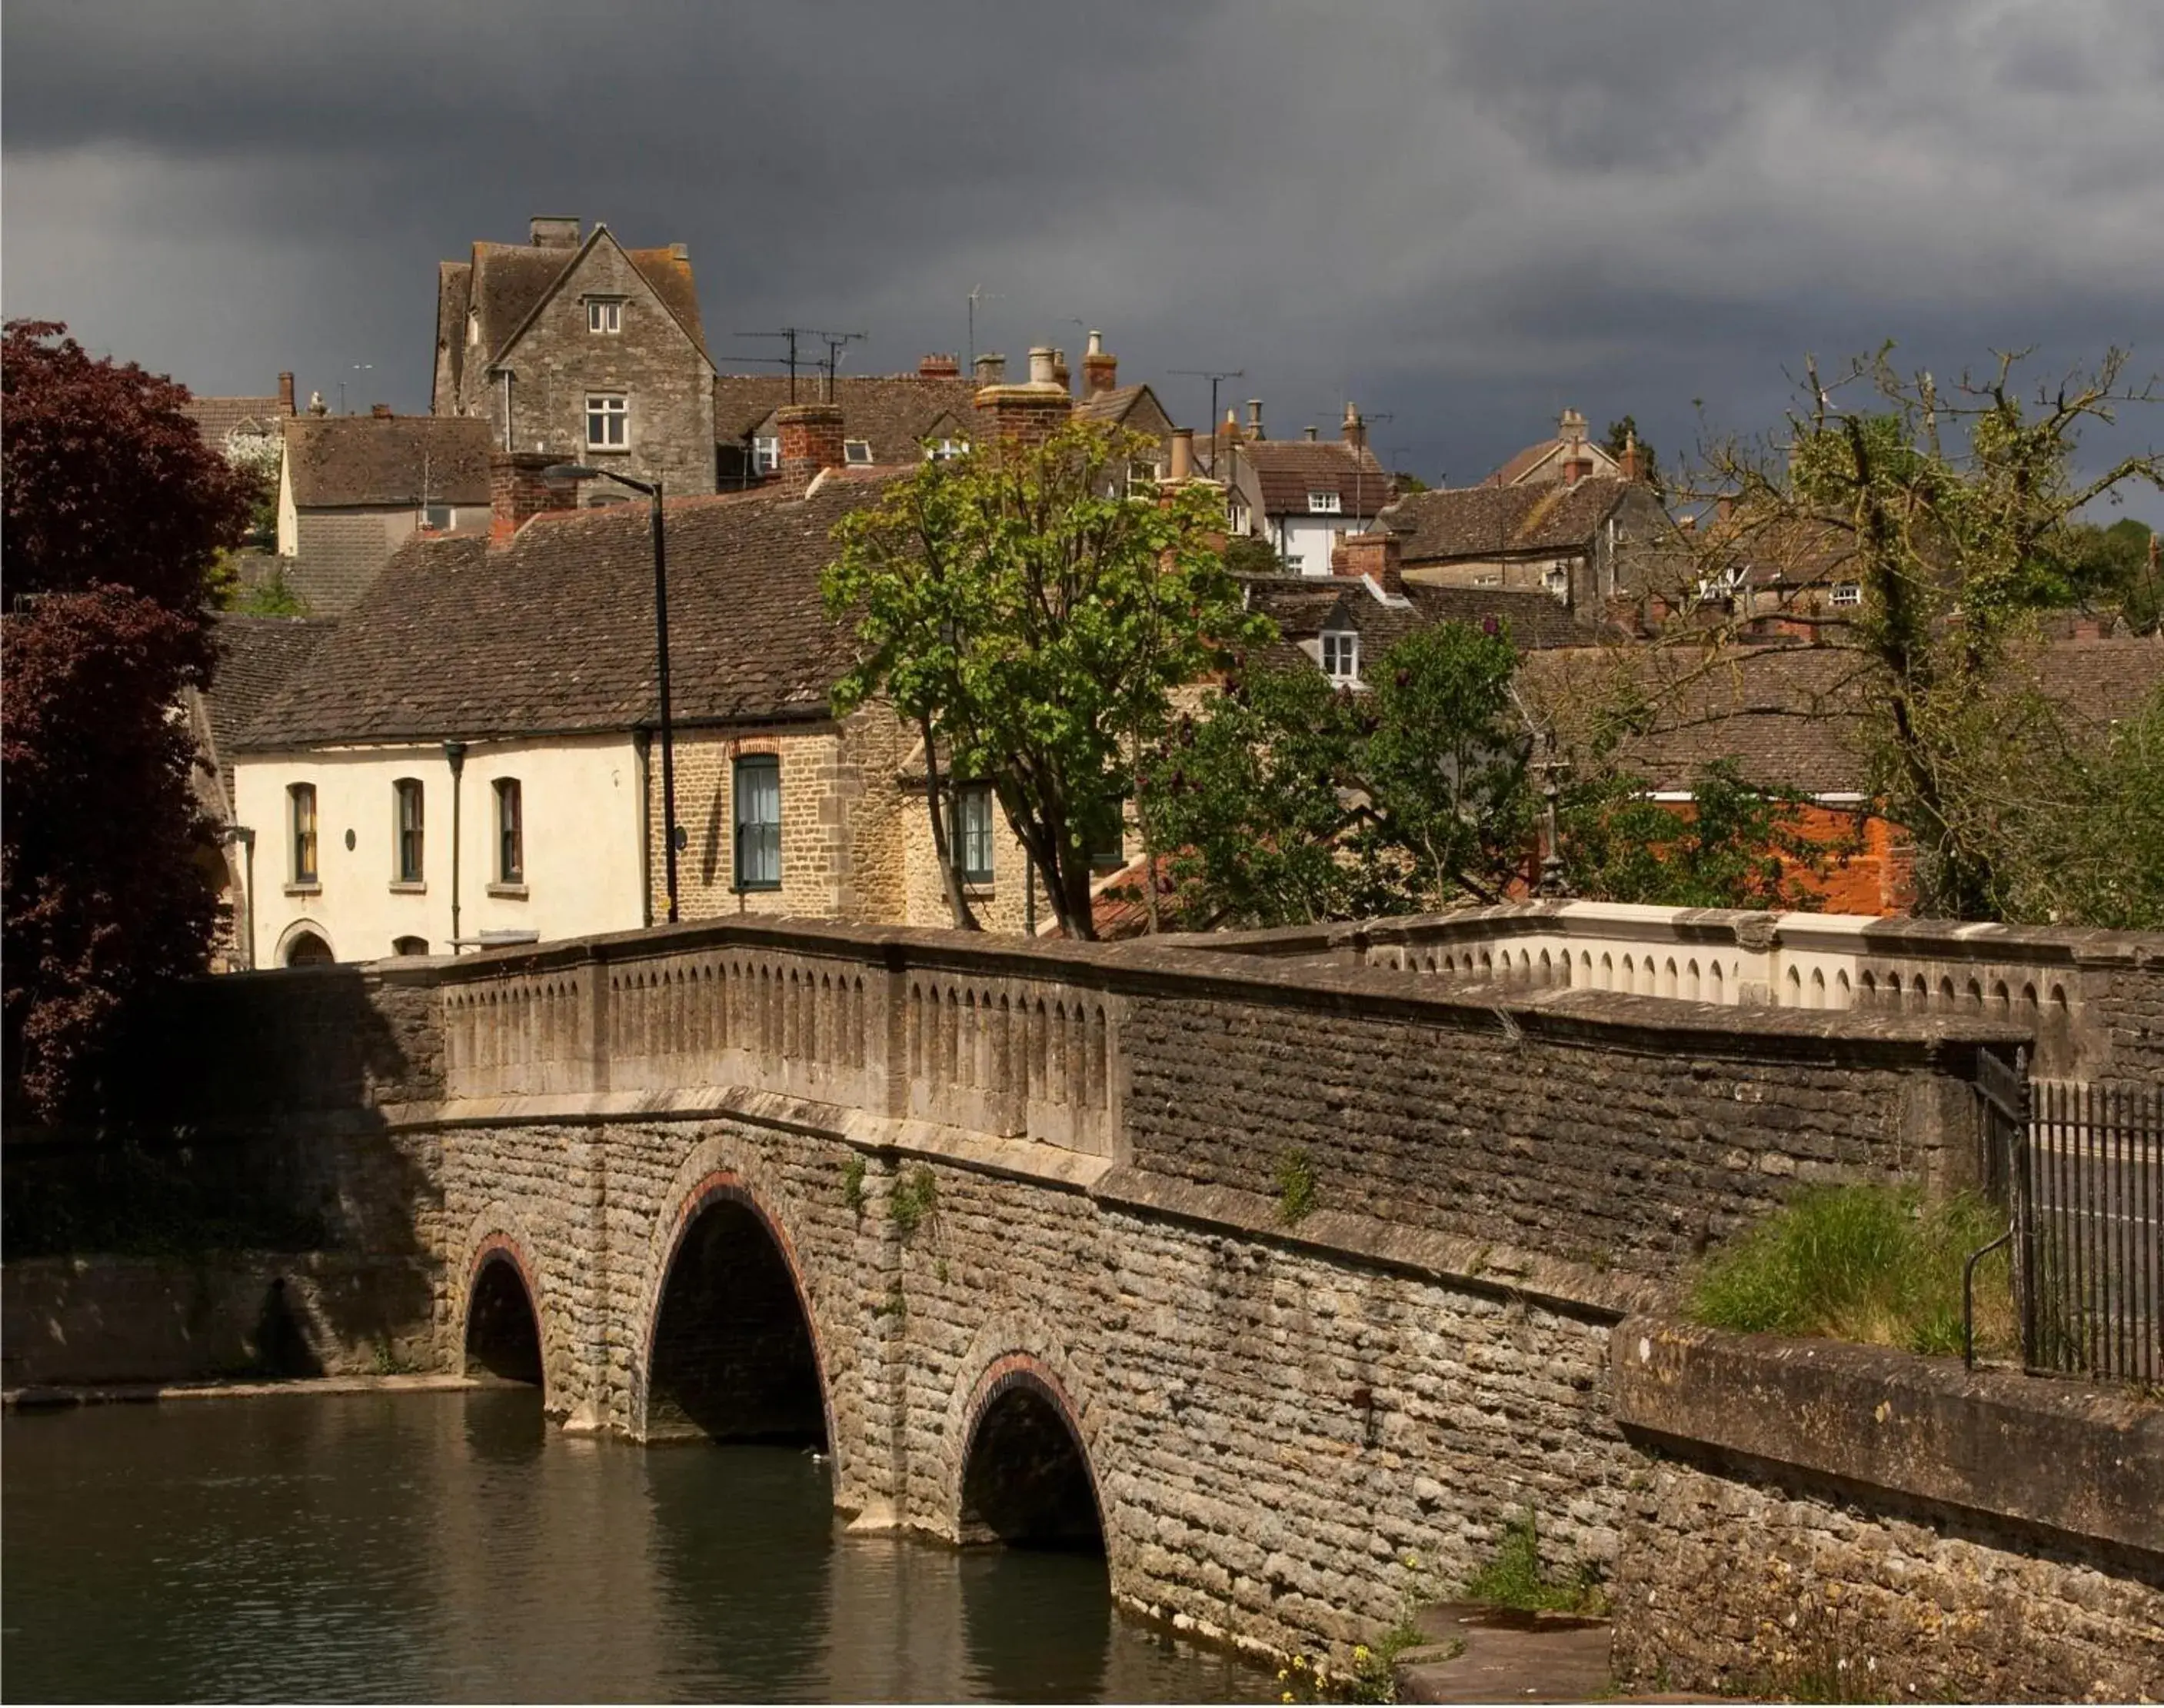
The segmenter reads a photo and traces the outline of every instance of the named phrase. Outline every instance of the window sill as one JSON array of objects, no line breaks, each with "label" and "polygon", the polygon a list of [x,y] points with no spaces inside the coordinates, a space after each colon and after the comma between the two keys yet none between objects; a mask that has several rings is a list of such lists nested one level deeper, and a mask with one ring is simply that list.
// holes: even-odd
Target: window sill
[{"label": "window sill", "polygon": [[767,883],[738,884],[732,886],[732,892],[741,895],[778,893],[784,886],[779,882]]},{"label": "window sill", "polygon": [[491,882],[486,886],[487,895],[494,898],[523,901],[528,899],[529,891],[523,882],[513,883]]},{"label": "window sill", "polygon": [[323,892],[320,881],[287,883],[283,887],[283,892],[286,896],[294,897],[318,896]]},{"label": "window sill", "polygon": [[989,878],[980,879],[964,877],[961,882],[965,900],[990,900],[995,897],[996,891],[995,880]]},{"label": "window sill", "polygon": [[425,894],[427,891],[426,881],[392,881],[388,887],[391,893],[418,895]]},{"label": "window sill", "polygon": [[590,444],[584,448],[589,455],[603,456],[629,456],[632,448],[627,445],[597,445]]}]

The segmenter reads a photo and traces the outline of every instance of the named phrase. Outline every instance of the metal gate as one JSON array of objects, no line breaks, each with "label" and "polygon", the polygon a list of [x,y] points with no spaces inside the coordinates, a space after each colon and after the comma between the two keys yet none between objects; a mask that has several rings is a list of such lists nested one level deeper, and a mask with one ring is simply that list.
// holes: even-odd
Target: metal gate
[{"label": "metal gate", "polygon": [[2025,1080],[2020,1055],[2010,1064],[1987,1050],[1980,1054],[1978,1088],[1983,1104],[1992,1185],[2013,1211],[2014,1293],[2025,1364],[2029,1369],[2156,1385],[2164,1373],[2164,1087]]}]

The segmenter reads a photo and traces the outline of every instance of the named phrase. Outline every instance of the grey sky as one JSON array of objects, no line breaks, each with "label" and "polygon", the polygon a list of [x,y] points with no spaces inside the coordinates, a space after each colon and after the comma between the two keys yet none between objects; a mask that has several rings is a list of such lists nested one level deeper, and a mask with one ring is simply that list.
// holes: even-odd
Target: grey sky
[{"label": "grey sky", "polygon": [[[1465,5],[644,3],[264,0],[10,0],[4,24],[5,312],[69,320],[82,339],[214,392],[265,391],[281,367],[334,399],[426,407],[436,262],[481,237],[515,240],[536,211],[605,218],[628,243],[689,243],[717,360],[769,353],[729,334],[789,322],[870,330],[854,371],[892,371],[964,343],[965,293],[982,283],[979,348],[1081,344],[1084,321],[1184,421],[1203,425],[1208,392],[1171,368],[1242,367],[1274,433],[1336,422],[1348,396],[1377,415],[1374,442],[1426,478],[1474,479],[1573,404],[1599,427],[1627,409],[1665,454],[1687,449],[1699,428],[1772,426],[1804,351],[1831,356],[1898,339],[1905,359],[1947,374],[1999,345],[2035,345],[2050,367],[2130,343],[2145,373],[2164,366],[2164,7],[2149,0],[1802,0],[1776,8],[1688,0]],[[2148,411],[2131,440],[2164,440],[2164,411]]]}]

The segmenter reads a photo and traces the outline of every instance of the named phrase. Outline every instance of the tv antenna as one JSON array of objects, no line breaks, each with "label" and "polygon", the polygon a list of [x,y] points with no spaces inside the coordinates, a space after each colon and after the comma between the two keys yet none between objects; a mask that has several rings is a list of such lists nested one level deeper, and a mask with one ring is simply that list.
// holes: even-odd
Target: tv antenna
[{"label": "tv antenna", "polygon": [[[342,376],[338,384],[340,414],[347,413],[346,382]],[[355,373],[373,371],[374,364],[357,363],[351,365],[351,371]]]},{"label": "tv antenna", "polygon": [[980,284],[974,286],[968,295],[968,355],[966,366],[974,370],[975,355],[974,326],[975,312],[980,302],[999,299],[1000,294],[986,292]]},{"label": "tv antenna", "polygon": [[1225,481],[1227,478],[1220,465],[1219,444],[1220,424],[1217,411],[1219,388],[1221,381],[1244,378],[1244,371],[1201,371],[1176,370],[1169,371],[1174,376],[1208,379],[1211,386],[1211,475],[1214,479]]},{"label": "tv antenna", "polygon": [[786,356],[765,359],[746,358],[756,365],[786,366],[790,381],[790,402],[794,404],[797,400],[796,381],[799,367],[806,364],[799,355],[799,340],[823,338],[823,334],[812,328],[789,326],[776,331],[740,332],[732,336],[744,339],[775,339],[786,341]]},{"label": "tv antenna", "polygon": [[[1364,474],[1366,456],[1356,456],[1356,481],[1355,522],[1363,521],[1364,517],[1363,499]],[[1386,412],[1368,415],[1359,415],[1356,406],[1348,403],[1348,407],[1353,409],[1356,419],[1363,429],[1363,442],[1364,447],[1366,441],[1365,429],[1371,423],[1395,421],[1395,413]]]},{"label": "tv antenna", "polygon": [[834,387],[841,350],[851,343],[868,340],[869,334],[863,332],[833,334],[822,332],[816,334],[827,346],[827,357],[822,365],[826,375],[825,402],[834,402]]}]

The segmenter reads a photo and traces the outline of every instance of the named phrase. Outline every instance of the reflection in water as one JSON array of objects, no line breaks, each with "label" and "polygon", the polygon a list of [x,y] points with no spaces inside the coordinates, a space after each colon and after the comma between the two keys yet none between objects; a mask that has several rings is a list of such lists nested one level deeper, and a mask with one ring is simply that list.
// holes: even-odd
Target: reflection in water
[{"label": "reflection in water", "polygon": [[790,1448],[699,1444],[647,1450],[551,1431],[531,1390],[464,1394],[209,1401],[7,1417],[3,1424],[5,1521],[0,1551],[0,1692],[11,1700],[1261,1700],[1267,1676],[1113,1615],[1100,1560],[1069,1554],[941,1548],[838,1532],[824,1464]]}]

